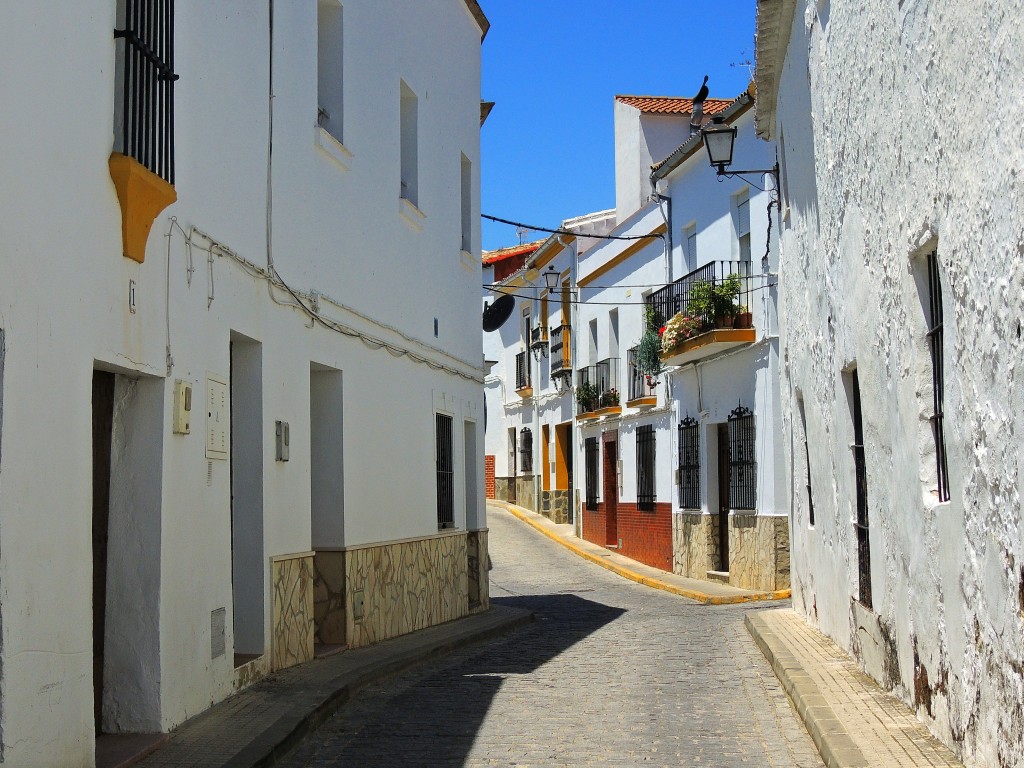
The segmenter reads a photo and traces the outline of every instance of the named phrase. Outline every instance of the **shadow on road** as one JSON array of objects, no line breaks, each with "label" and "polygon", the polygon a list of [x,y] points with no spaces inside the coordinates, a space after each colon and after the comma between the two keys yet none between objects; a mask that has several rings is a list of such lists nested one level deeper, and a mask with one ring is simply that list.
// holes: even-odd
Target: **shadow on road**
[{"label": "shadow on road", "polygon": [[[337,736],[328,738],[309,765],[324,766],[463,766],[492,702],[507,677],[529,674],[620,617],[626,610],[591,601],[574,594],[553,594],[495,598],[491,602],[534,610],[537,622],[503,639],[490,643],[463,661],[445,664],[377,708],[354,717],[342,711],[337,717],[347,718]],[[510,733],[523,732],[537,724],[526,715],[523,723],[507,723]]]}]

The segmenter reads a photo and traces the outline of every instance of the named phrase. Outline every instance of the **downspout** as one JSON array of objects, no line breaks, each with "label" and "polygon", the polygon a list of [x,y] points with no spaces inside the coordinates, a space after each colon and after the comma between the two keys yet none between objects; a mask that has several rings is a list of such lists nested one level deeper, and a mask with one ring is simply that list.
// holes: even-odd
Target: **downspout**
[{"label": "downspout", "polygon": [[572,443],[570,447],[573,453],[573,480],[569,504],[572,514],[572,522],[575,534],[581,537],[581,515],[577,504],[579,472],[581,451],[579,447],[579,434],[572,383],[575,378],[577,359],[578,302],[577,287],[578,265],[578,239],[574,239],[568,243],[564,242],[560,234],[557,241],[565,248],[571,249],[569,284],[570,312],[570,377],[567,389],[570,396],[570,409],[572,428]]}]

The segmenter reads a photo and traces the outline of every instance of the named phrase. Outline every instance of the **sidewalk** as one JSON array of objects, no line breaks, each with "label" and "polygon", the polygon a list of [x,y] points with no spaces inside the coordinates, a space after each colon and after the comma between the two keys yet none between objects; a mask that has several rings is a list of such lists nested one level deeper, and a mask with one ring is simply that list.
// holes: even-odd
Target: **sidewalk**
[{"label": "sidewalk", "polygon": [[788,599],[791,593],[789,589],[773,592],[746,590],[716,582],[687,578],[645,565],[620,555],[612,550],[576,537],[571,525],[554,523],[544,516],[510,503],[488,499],[487,505],[506,510],[519,519],[578,555],[595,563],[623,577],[647,586],[676,594],[704,604],[717,605]]},{"label": "sidewalk", "polygon": [[931,735],[904,704],[883,690],[857,667],[856,663],[828,638],[808,625],[790,609],[775,609],[749,613],[745,619],[748,630],[769,661],[806,726],[828,768],[949,767],[964,768],[949,749]]},{"label": "sidewalk", "polygon": [[361,687],[399,672],[415,664],[439,657],[458,648],[498,636],[534,620],[531,612],[495,604],[489,611],[358,649],[342,652],[275,673],[188,721],[171,733],[166,745],[134,765],[140,768],[244,768],[273,765],[303,737],[328,718]]}]

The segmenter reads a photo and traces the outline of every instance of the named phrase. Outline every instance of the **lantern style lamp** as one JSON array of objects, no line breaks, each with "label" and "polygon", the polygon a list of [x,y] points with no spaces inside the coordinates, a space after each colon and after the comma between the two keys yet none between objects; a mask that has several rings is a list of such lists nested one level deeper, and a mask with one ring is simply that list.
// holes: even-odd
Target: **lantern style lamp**
[{"label": "lantern style lamp", "polygon": [[558,281],[560,276],[558,272],[555,271],[554,267],[549,265],[548,269],[543,274],[546,287],[549,292],[554,292],[558,285]]},{"label": "lantern style lamp", "polygon": [[770,169],[725,170],[732,164],[734,146],[737,134],[737,129],[724,123],[721,115],[716,115],[710,124],[702,130],[702,138],[709,157],[710,164],[714,167],[720,179],[756,174],[762,176],[766,174],[771,174],[773,180],[772,201],[781,211],[779,196],[779,168],[778,163]]}]

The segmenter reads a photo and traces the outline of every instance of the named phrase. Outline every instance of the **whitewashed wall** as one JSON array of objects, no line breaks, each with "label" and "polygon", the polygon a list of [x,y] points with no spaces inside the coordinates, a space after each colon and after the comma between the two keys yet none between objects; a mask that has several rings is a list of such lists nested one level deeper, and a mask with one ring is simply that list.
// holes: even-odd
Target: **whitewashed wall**
[{"label": "whitewashed wall", "polygon": [[[167,241],[170,215],[186,230],[197,226],[255,265],[267,265],[268,6],[232,0],[214,4],[178,0],[176,36],[177,203],[157,218],[143,265],[121,257],[120,212],[106,163],[111,150],[114,83],[114,3],[89,1],[65,8],[11,3],[0,11],[0,70],[18,75],[5,78],[0,137],[17,151],[0,153],[0,326],[5,340],[0,445],[0,562],[3,678],[0,717],[4,761],[18,765],[89,765],[92,759],[91,486],[90,381],[94,367],[121,372],[156,394],[158,439],[143,443],[150,456],[145,485],[158,491],[147,514],[158,518],[159,590],[159,666],[143,670],[141,698],[119,703],[146,713],[141,724],[122,717],[123,727],[171,728],[232,691],[230,495],[227,461],[206,462],[202,397],[207,372],[227,377],[232,330],[261,343],[264,551],[260,557],[311,550],[309,397],[311,362],[343,371],[345,410],[344,544],[355,544],[435,533],[433,411],[440,406],[454,414],[456,477],[463,477],[462,419],[473,419],[482,463],[483,406],[480,388],[479,261],[460,255],[460,154],[473,161],[473,218],[478,212],[480,31],[462,0],[403,5],[400,12],[369,0],[345,1],[346,171],[317,147],[316,3],[275,4],[273,255],[277,270],[295,288],[335,298],[372,321],[320,301],[323,314],[470,375],[469,380],[447,375],[321,328],[308,328],[303,313],[271,303],[266,285],[229,258],[195,250],[190,286],[184,240],[177,229]],[[398,92],[402,78],[419,96],[420,232],[398,214]],[[172,382],[191,381],[198,399],[190,436],[171,435]],[[229,609],[227,655],[210,660],[210,610]],[[274,420],[291,423],[291,461],[274,462]],[[466,525],[466,489],[456,481],[456,523]],[[168,377],[164,349],[169,329],[174,368]],[[128,311],[129,280],[136,283],[137,313]],[[269,590],[265,590],[265,635],[269,639]],[[114,648],[107,664],[128,663]],[[147,701],[159,677],[159,703]],[[479,253],[479,228],[474,224],[473,251]],[[132,442],[115,434],[115,450]]]},{"label": "whitewashed wall", "polygon": [[[1019,73],[1024,70],[1019,3],[1003,1],[980,5],[941,0],[841,3],[797,2],[772,131],[781,144],[787,192],[780,281],[783,352],[783,392],[794,516],[792,523],[794,607],[861,660],[867,670],[918,710],[918,716],[970,766],[1018,765],[1024,762],[1024,685],[1019,674],[1024,659],[1024,550],[1020,434],[1024,426],[1024,398],[1019,380],[1024,346],[1021,335],[1024,232],[1020,172],[1024,120]],[[924,252],[938,247],[945,323],[945,441],[949,456],[951,500],[940,504],[933,493],[935,468],[927,419],[931,414],[931,364],[924,336],[926,315],[917,280]],[[855,363],[859,372],[865,432],[874,614],[854,603],[858,590],[851,408],[842,372]],[[809,526],[798,395],[804,398],[816,521]]]}]

